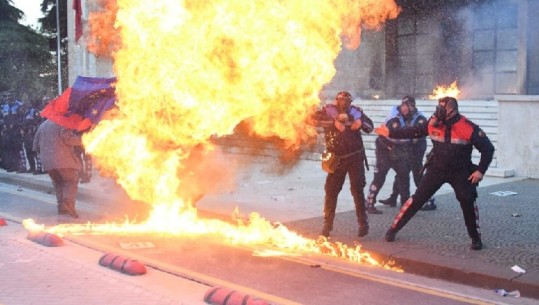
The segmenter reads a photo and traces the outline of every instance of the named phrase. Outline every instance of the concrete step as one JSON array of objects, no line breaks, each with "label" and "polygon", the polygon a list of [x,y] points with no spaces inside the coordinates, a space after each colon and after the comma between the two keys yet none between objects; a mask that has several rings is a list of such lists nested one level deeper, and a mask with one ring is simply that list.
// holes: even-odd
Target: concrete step
[{"label": "concrete step", "polygon": [[[497,147],[498,135],[498,102],[494,100],[463,100],[459,102],[459,111],[465,116],[481,127],[489,137],[495,147]],[[260,140],[238,136],[230,136],[225,139],[221,139],[216,142],[217,145],[222,146],[224,150],[230,153],[245,154],[253,154],[269,156],[278,156],[279,153],[275,147],[270,144]],[[391,108],[400,104],[400,100],[355,100],[353,104],[361,107],[368,116],[372,119],[375,126],[382,124]],[[374,165],[376,161],[375,154],[375,140],[378,135],[374,134],[364,134],[363,139],[369,164]],[[302,158],[306,159],[319,160],[321,153],[324,149],[323,129],[319,129],[319,134],[317,138],[318,145],[313,149],[304,152]],[[497,153],[495,152],[488,174],[498,177],[510,177],[514,175],[513,169],[500,169],[495,171],[497,164]],[[417,100],[416,104],[419,110],[423,112],[427,118],[434,112],[437,102],[433,100]],[[472,161],[477,164],[480,158],[480,154],[475,148],[472,154]],[[432,145],[431,141],[427,141],[427,151],[431,151]],[[327,101],[328,104],[333,101]]]},{"label": "concrete step", "polygon": [[487,176],[504,178],[513,177],[515,176],[515,171],[512,169],[499,168],[493,167],[491,166],[487,172],[486,174]]}]

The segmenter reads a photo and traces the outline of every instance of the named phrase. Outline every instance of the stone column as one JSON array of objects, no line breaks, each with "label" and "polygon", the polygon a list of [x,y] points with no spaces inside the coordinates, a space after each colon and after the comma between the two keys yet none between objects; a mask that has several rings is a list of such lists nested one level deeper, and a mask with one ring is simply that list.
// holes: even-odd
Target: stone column
[{"label": "stone column", "polygon": [[539,130],[539,95],[496,95],[495,98],[499,102],[498,121],[498,134],[497,167],[502,168],[514,169],[516,175],[535,179],[539,179],[539,138],[536,131]]}]

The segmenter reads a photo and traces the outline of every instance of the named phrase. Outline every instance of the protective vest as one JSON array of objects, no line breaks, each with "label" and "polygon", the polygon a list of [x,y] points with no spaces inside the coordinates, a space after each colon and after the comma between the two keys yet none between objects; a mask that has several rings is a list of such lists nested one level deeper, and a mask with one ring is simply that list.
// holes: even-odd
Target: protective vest
[{"label": "protective vest", "polygon": [[22,107],[22,103],[20,101],[16,101],[12,104],[6,103],[2,106],[2,114],[5,116],[11,115],[18,114],[18,110],[21,105]]},{"label": "protective vest", "polygon": [[38,114],[37,110],[33,108],[31,108],[25,113],[24,118],[26,120],[30,120],[35,118]]},{"label": "protective vest", "polygon": [[474,130],[474,126],[462,115],[461,118],[455,123],[451,125],[441,124],[438,126],[434,126],[434,124],[428,124],[428,133],[432,140],[438,142],[444,143],[448,143],[460,145],[465,145],[470,144],[471,137]]},{"label": "protective vest", "polygon": [[428,134],[432,140],[433,146],[434,158],[432,164],[433,166],[446,169],[457,168],[464,168],[472,166],[471,157],[473,146],[471,140],[476,126],[464,116],[460,116],[454,123],[446,123],[435,126],[434,119],[431,118],[428,125]]},{"label": "protective vest", "polygon": [[[364,146],[361,131],[368,133],[372,132],[373,128],[372,120],[364,114],[361,108],[352,105],[348,112],[348,114],[351,122],[359,119],[363,122],[360,130],[351,130],[350,126],[346,126],[345,131],[343,132],[338,131],[333,125],[324,129],[326,149],[338,155],[345,155],[364,149]],[[334,120],[338,114],[334,105],[326,105],[322,110],[324,117]],[[363,156],[361,153],[356,156]]]},{"label": "protective vest", "polygon": [[[476,169],[484,174],[492,160],[495,149],[485,133],[476,125],[460,114],[438,125],[434,123],[438,120],[432,116],[428,124],[393,130],[390,130],[390,136],[397,138],[420,138],[429,135],[433,142],[432,157],[429,167],[444,171],[452,171],[458,169],[472,170]],[[474,167],[471,157],[474,146],[481,154],[480,163]]]},{"label": "protective vest", "polygon": [[[407,123],[402,114],[399,112],[395,117],[387,122],[387,124],[392,124],[391,128],[396,128],[410,126],[415,126],[417,120],[420,116],[419,112],[414,113],[411,119],[407,125]],[[412,140],[410,139],[397,139],[388,137],[387,139],[391,142],[395,144],[404,144],[412,142]],[[397,120],[394,119],[397,118],[398,120],[398,126],[394,124],[397,124]]]}]

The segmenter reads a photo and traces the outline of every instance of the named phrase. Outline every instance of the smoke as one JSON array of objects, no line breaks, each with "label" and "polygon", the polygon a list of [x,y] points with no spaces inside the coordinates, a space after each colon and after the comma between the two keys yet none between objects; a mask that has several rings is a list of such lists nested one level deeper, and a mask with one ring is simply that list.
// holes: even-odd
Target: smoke
[{"label": "smoke", "polygon": [[468,37],[460,47],[466,49],[465,42],[470,42],[471,50],[468,51],[466,63],[471,67],[463,77],[463,90],[468,98],[492,98],[494,94],[513,94],[518,92],[517,84],[518,32],[518,4],[511,1],[495,1],[481,4],[472,5],[463,9],[458,13],[466,20],[465,27],[465,33]]},{"label": "smoke", "polygon": [[[332,90],[344,85],[357,95],[370,98],[374,94],[397,96],[412,94],[419,98],[428,96],[436,86],[447,85],[457,81],[461,89],[463,98],[492,98],[494,94],[509,94],[518,92],[518,79],[517,81],[519,37],[522,33],[518,28],[519,4],[515,1],[414,1],[402,0],[400,17],[387,25],[385,35],[378,36],[361,48],[362,51],[349,54],[342,52],[338,57],[339,62],[337,74],[338,80],[330,85]],[[383,62],[378,58],[382,54]]]}]

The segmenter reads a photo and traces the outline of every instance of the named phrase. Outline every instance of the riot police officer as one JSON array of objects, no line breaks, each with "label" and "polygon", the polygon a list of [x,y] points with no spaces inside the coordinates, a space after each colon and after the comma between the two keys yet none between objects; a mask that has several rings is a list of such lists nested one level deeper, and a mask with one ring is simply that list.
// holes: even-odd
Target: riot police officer
[{"label": "riot police officer", "polygon": [[[408,139],[396,139],[388,137],[380,136],[376,139],[375,145],[376,163],[373,180],[369,188],[369,193],[367,197],[367,212],[371,214],[380,214],[383,212],[373,207],[376,202],[376,197],[383,185],[390,169],[392,169],[397,173],[396,178],[398,181],[398,192],[401,197],[401,203],[407,200],[410,194],[409,187],[409,178],[410,166],[409,161],[412,156],[412,140]],[[407,96],[402,99],[401,105],[397,107],[395,116],[386,121],[386,126],[390,129],[395,129],[407,126],[412,126],[415,122],[410,98]]]},{"label": "riot police officer", "polygon": [[21,127],[23,135],[23,144],[26,155],[21,161],[21,163],[26,164],[28,162],[30,169],[28,170],[34,174],[38,174],[42,173],[41,162],[37,153],[32,150],[34,136],[36,132],[38,127],[43,120],[40,116],[36,106],[38,104],[35,100],[30,103],[28,102],[23,104],[21,107],[22,118]]},{"label": "riot police officer", "polygon": [[24,155],[21,130],[21,109],[22,103],[14,98],[12,92],[4,92],[3,97],[4,103],[1,110],[3,115],[3,123],[5,127],[3,137],[5,154],[4,152],[6,170],[10,172],[16,171],[21,172],[26,172],[25,164],[22,164],[20,157]]},{"label": "riot police officer", "polygon": [[328,237],[333,228],[337,199],[347,175],[349,176],[351,192],[354,202],[359,229],[358,236],[362,237],[368,234],[369,228],[365,207],[364,188],[366,184],[365,171],[366,158],[361,131],[368,133],[372,132],[373,128],[372,120],[364,114],[361,108],[352,105],[352,94],[343,91],[337,94],[334,104],[327,104],[317,115],[317,125],[324,127],[326,150],[339,157],[339,163],[334,172],[328,173],[325,181],[324,222],[321,235]]},{"label": "riot police officer", "polygon": [[[429,120],[429,125],[390,130],[383,126],[376,129],[377,134],[388,135],[395,138],[417,138],[429,135],[433,142],[432,159],[429,163],[426,173],[415,192],[406,202],[399,212],[385,236],[386,241],[393,242],[397,234],[437,190],[445,183],[449,183],[453,188],[462,210],[466,227],[472,242],[470,248],[474,250],[480,250],[483,246],[479,229],[478,219],[478,208],[476,204],[477,192],[477,185],[482,179],[492,160],[495,148],[483,130],[478,126],[459,113],[457,100],[451,96],[439,99],[435,113]],[[480,160],[478,165],[473,164],[471,158],[473,148],[477,149],[481,154]]]},{"label": "riot police officer", "polygon": [[[424,171],[423,166],[423,159],[427,148],[426,137],[415,139],[413,139],[410,146],[410,152],[409,165],[412,172],[412,176],[416,187],[417,187]],[[417,110],[415,98],[411,96],[406,96],[401,100],[407,103],[410,110],[410,126],[417,126],[427,124],[427,120],[421,111]],[[397,203],[397,198],[399,194],[398,178],[396,175],[393,185],[393,189],[389,198],[381,200],[379,202],[390,206],[395,207]],[[431,197],[421,210],[428,211],[435,210],[436,208],[435,199]]]}]

